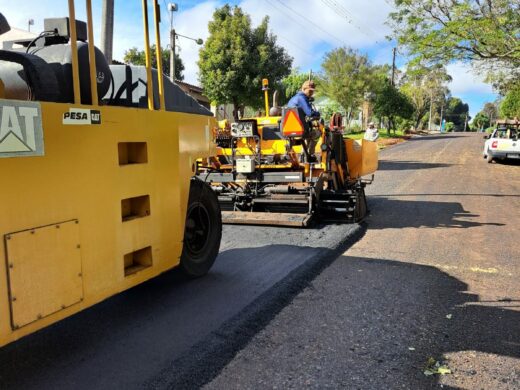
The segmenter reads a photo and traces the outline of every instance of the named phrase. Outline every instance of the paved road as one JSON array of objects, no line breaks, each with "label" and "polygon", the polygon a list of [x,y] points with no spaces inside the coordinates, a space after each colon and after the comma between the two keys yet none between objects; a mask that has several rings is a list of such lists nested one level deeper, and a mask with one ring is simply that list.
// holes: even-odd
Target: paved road
[{"label": "paved road", "polygon": [[[376,181],[369,189],[370,216],[366,235],[320,274],[231,360],[218,376],[206,385],[205,389],[311,388],[374,389],[420,389],[431,388],[470,389],[520,389],[520,251],[519,247],[520,195],[520,164],[487,164],[480,155],[483,142],[481,134],[459,134],[418,138],[384,151]],[[423,370],[430,357],[450,368],[452,374],[425,376]]]},{"label": "paved road", "polygon": [[184,388],[207,381],[232,358],[233,354],[273,317],[304,285],[308,275],[313,275],[332,261],[363,232],[358,225],[328,225],[305,230],[299,229],[226,226],[224,230],[221,252],[214,267],[206,277],[188,282],[177,272],[169,272],[145,284],[117,296],[62,322],[0,349],[0,389],[120,389],[169,387],[177,384]]}]

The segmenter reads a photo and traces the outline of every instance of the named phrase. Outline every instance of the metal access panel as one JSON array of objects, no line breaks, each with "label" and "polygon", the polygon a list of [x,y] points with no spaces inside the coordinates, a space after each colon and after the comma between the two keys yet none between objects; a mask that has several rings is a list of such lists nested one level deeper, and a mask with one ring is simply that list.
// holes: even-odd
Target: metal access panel
[{"label": "metal access panel", "polygon": [[79,221],[73,220],[5,235],[8,269],[9,294],[11,314],[11,323],[13,330],[17,329],[78,303],[83,300],[83,284],[79,234]]}]

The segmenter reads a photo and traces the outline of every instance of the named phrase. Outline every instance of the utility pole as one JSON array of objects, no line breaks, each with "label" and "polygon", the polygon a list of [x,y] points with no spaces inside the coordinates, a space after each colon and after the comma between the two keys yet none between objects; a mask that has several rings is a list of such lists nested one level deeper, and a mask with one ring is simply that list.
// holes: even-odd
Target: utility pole
[{"label": "utility pole", "polygon": [[101,49],[107,60],[110,65],[112,63],[113,49],[113,37],[114,15],[114,0],[103,0],[102,7],[102,22],[101,37],[100,41],[101,45]]},{"label": "utility pole", "polygon": [[396,51],[396,47],[394,47],[393,50],[392,70],[391,85],[394,86],[395,86],[395,67]]},{"label": "utility pole", "polygon": [[444,101],[441,105],[440,120],[439,129],[442,133],[443,127],[443,111]]},{"label": "utility pole", "polygon": [[175,80],[175,44],[176,46],[175,39],[175,31],[173,27],[173,12],[177,11],[178,7],[176,3],[168,3],[168,9],[170,12],[170,79],[173,83]]},{"label": "utility pole", "polygon": [[431,90],[430,101],[430,106],[429,119],[428,130],[431,131],[432,123],[432,116],[433,98],[433,89]]}]

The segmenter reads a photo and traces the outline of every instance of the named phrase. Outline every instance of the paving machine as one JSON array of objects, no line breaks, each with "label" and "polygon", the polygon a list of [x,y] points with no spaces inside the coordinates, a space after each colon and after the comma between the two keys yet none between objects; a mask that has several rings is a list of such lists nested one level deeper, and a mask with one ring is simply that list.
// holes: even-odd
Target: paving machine
[{"label": "paving machine", "polygon": [[[223,223],[292,226],[308,226],[312,220],[323,218],[349,222],[361,221],[368,211],[364,189],[372,180],[378,164],[376,142],[350,139],[343,136],[342,117],[336,113],[327,125],[318,117],[306,117],[301,109],[291,108],[279,109],[275,102],[270,110],[267,95],[265,91],[265,112],[273,115],[242,119],[229,125],[216,128],[213,135],[219,151],[216,156],[198,162],[197,172],[200,179],[211,184],[212,189],[217,193],[222,210]],[[264,80],[264,92],[268,87],[268,81]]]},{"label": "paving machine", "polygon": [[[160,48],[158,1],[142,0],[146,66],[110,65],[93,43],[91,0],[86,0],[87,23],[75,20],[74,0],[70,0],[68,17],[45,20],[45,31],[34,40],[5,42],[0,53],[0,169],[3,183],[0,195],[0,346],[9,343],[88,307],[110,296],[139,284],[176,266],[193,278],[207,273],[218,254],[221,235],[221,217],[217,197],[208,185],[193,177],[195,160],[215,154],[210,138],[210,130],[216,123],[211,112],[200,105],[162,74],[160,49],[156,51],[158,70],[152,69],[149,37],[148,6],[153,5],[157,48]],[[10,29],[7,21],[0,13],[0,34]]]}]

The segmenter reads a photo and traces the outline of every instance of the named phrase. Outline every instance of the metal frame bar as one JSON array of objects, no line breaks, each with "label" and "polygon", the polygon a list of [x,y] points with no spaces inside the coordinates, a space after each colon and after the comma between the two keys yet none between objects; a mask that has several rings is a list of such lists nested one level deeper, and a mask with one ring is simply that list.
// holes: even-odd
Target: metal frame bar
[{"label": "metal frame bar", "polygon": [[163,68],[161,50],[159,25],[160,21],[160,8],[158,0],[153,0],[154,8],[154,21],[156,41],[156,56],[157,64],[158,84],[158,88],[160,104],[160,111],[165,109],[164,84],[163,73]]},{"label": "metal frame bar", "polygon": [[145,43],[145,53],[147,81],[148,106],[149,110],[154,110],[153,82],[152,76],[151,65],[150,43],[149,38],[148,10],[148,0],[142,0],[143,12],[144,37]]},{"label": "metal frame bar", "polygon": [[88,41],[89,63],[90,78],[91,100],[92,100],[91,104],[96,106],[99,104],[97,86],[97,81],[96,77],[97,73],[96,61],[93,32],[92,9],[91,0],[86,0],[87,23],[88,33]]},{"label": "metal frame bar", "polygon": [[77,35],[76,26],[75,9],[74,0],[68,0],[69,12],[69,25],[70,31],[71,49],[72,71],[73,81],[74,103],[77,104],[81,104],[81,96],[79,76],[79,66],[77,46]]}]

